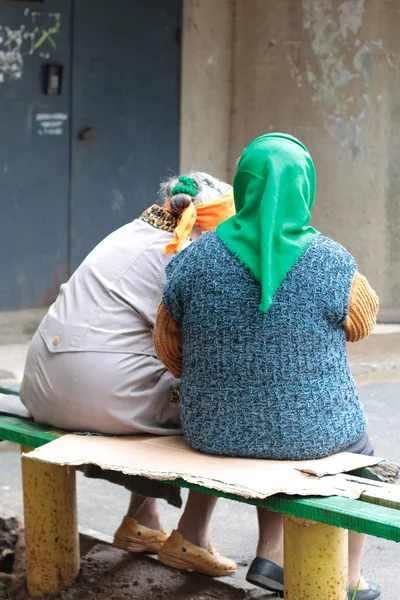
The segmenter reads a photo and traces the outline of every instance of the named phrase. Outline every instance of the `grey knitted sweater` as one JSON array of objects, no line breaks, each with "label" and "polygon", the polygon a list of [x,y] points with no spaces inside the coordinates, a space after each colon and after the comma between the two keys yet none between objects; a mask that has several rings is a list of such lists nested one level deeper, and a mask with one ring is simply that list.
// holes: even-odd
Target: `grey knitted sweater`
[{"label": "grey knitted sweater", "polygon": [[275,295],[272,307],[265,313],[259,312],[260,286],[213,232],[209,232],[173,259],[167,268],[167,281],[163,298],[164,304],[174,319],[182,325],[183,343],[183,374],[181,386],[181,419],[185,437],[192,447],[206,453],[271,459],[315,459],[340,451],[361,437],[366,427],[366,421],[348,365],[343,324],[348,312],[350,291],[356,268],[354,260],[342,246],[322,236],[317,236],[286,277]]}]

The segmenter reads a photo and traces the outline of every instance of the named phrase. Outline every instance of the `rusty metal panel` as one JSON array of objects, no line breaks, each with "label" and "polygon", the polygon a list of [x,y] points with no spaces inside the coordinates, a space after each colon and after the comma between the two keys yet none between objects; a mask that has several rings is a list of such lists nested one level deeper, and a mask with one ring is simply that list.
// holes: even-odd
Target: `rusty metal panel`
[{"label": "rusty metal panel", "polygon": [[178,170],[179,159],[180,91],[180,47],[178,34],[181,20],[182,0],[118,0],[117,4],[106,0],[79,0],[75,5],[73,48],[72,162],[71,225],[71,268],[75,268],[92,248],[108,233],[139,215],[143,209],[155,201],[160,178]]},{"label": "rusty metal panel", "polygon": [[[41,3],[23,2],[0,3],[0,265],[0,309],[41,306],[53,300],[59,285],[67,276],[68,242],[69,135],[70,69],[71,4],[69,0],[45,0]],[[46,65],[62,66],[61,93],[45,95]]]}]

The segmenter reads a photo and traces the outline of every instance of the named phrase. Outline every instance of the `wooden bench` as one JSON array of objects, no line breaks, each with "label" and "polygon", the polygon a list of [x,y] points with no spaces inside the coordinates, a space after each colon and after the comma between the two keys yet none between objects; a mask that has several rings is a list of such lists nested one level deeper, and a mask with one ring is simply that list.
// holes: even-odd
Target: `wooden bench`
[{"label": "wooden bench", "polygon": [[[358,501],[342,497],[298,497],[280,494],[260,500],[249,499],[194,485],[180,478],[169,483],[279,512],[285,514],[285,599],[292,600],[307,598],[314,600],[330,597],[340,600],[347,600],[346,586],[347,568],[347,529],[398,542],[400,539],[400,491],[390,485],[371,481],[368,468],[351,475],[353,481],[363,486],[364,491]],[[79,572],[80,564],[76,496],[75,469],[67,466],[62,466],[31,460],[28,455],[22,454],[22,465],[28,589],[32,598],[41,598],[46,595],[56,595],[73,584]],[[0,415],[0,439],[20,444],[24,453],[48,443],[63,435],[63,431],[55,431],[20,418]],[[0,385],[0,393],[18,394],[19,386]],[[339,595],[333,596],[328,593],[328,581],[336,581]]]}]

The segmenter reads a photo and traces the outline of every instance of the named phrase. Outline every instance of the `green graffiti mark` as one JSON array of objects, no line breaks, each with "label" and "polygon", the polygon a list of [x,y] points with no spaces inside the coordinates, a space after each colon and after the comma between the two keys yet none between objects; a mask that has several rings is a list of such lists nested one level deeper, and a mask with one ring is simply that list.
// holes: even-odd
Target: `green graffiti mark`
[{"label": "green graffiti mark", "polygon": [[[50,13],[48,17],[52,17],[55,21],[54,26],[46,28],[35,26],[35,32],[41,32],[39,39],[35,42],[34,46],[34,50],[38,49],[47,41],[52,45],[53,49],[57,49],[56,43],[53,36],[57,34],[60,30],[60,25],[61,15],[58,13]],[[40,15],[40,13],[32,13],[32,20],[35,25],[37,24],[37,19]]]},{"label": "green graffiti mark", "polygon": [[42,46],[47,39],[50,42],[54,49],[57,47],[55,42],[52,36],[58,32],[60,28],[56,27],[53,27],[46,30],[42,30],[42,34],[41,36],[34,45],[34,49],[36,50]]}]

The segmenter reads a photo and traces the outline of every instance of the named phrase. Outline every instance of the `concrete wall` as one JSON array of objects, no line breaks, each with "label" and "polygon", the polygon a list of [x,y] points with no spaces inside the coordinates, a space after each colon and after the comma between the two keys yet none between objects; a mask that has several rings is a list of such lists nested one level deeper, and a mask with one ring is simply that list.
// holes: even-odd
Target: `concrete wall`
[{"label": "concrete wall", "polygon": [[190,99],[183,102],[183,131],[184,165],[195,164],[223,175],[225,166],[229,177],[233,176],[237,156],[252,138],[268,131],[279,130],[294,134],[305,142],[314,158],[318,176],[318,190],[313,223],[325,234],[343,243],[356,258],[361,271],[366,274],[380,295],[383,315],[400,315],[400,168],[400,0],[249,0],[186,0],[186,46],[184,50],[184,97],[188,95],[187,85],[190,79]]},{"label": "concrete wall", "polygon": [[209,172],[218,177],[226,178],[228,170],[230,129],[230,115],[232,99],[231,83],[232,79],[232,31],[234,8],[234,0],[184,0],[183,9],[182,93],[181,102],[181,171],[187,171],[193,168]]}]

